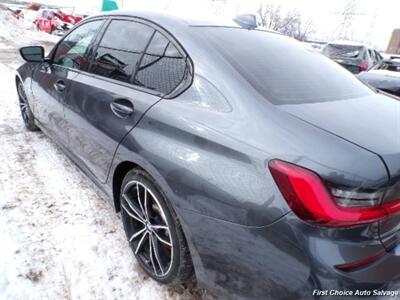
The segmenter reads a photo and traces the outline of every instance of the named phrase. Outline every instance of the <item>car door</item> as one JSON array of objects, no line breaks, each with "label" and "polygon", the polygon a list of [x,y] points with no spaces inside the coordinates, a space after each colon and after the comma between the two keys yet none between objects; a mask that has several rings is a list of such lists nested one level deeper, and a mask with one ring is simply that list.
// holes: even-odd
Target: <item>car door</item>
[{"label": "car door", "polygon": [[[134,21],[130,19],[112,19],[98,44],[94,54],[89,72],[81,72],[73,81],[66,105],[66,119],[68,123],[70,146],[83,165],[101,182],[106,182],[109,168],[118,145],[124,137],[138,122],[144,113],[161,99],[169,87],[152,86],[150,82],[145,82],[141,75],[146,68],[144,64],[156,66],[161,57],[168,51],[174,52],[171,46],[169,51],[169,40],[144,21]],[[153,49],[154,55],[150,58],[144,52]]]},{"label": "car door", "polygon": [[34,98],[33,108],[35,116],[41,125],[50,135],[61,143],[67,146],[68,142],[68,135],[65,128],[64,109],[65,100],[70,88],[71,80],[78,74],[77,71],[86,69],[89,65],[88,54],[92,40],[94,39],[104,20],[96,20],[83,24],[76,28],[63,39],[56,47],[51,56],[50,61],[45,62],[38,66],[33,77],[32,90]]}]

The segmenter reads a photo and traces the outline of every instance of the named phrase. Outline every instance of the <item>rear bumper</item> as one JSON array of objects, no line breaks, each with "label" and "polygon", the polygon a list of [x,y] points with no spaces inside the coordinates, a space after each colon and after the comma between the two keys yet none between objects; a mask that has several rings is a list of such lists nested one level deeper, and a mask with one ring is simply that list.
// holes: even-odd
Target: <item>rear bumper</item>
[{"label": "rear bumper", "polygon": [[400,273],[400,245],[373,263],[351,272],[342,272],[335,268],[336,265],[353,262],[367,258],[385,250],[379,239],[371,239],[368,235],[373,228],[360,228],[348,230],[324,229],[306,224],[290,213],[270,225],[262,227],[248,227],[204,216],[190,211],[179,210],[183,225],[189,243],[198,282],[222,298],[237,299],[284,299],[302,296],[312,298],[314,289],[327,290],[336,289],[340,290],[347,289],[351,290],[360,289],[372,290],[381,288],[398,278]]},{"label": "rear bumper", "polygon": [[221,299],[294,299],[301,298],[302,293],[309,294],[313,286],[310,282],[310,265],[308,259],[295,243],[295,239],[285,217],[267,226],[255,227],[241,225],[209,217],[187,210],[179,209],[178,211],[189,246],[195,269],[196,278],[199,285],[206,288]]},{"label": "rear bumper", "polygon": [[[290,220],[289,222],[294,230],[298,231],[297,237],[299,244],[310,259],[311,269],[310,273],[316,283],[316,288],[323,290],[335,289],[364,290],[374,290],[389,285],[400,278],[400,243],[393,247],[388,252],[384,247],[377,233],[377,224],[364,227],[349,229],[327,229],[311,226],[300,221],[291,213],[286,218]],[[335,267],[339,265],[359,262],[375,256],[379,253],[384,253],[383,256],[372,262],[350,271],[341,271]]]}]

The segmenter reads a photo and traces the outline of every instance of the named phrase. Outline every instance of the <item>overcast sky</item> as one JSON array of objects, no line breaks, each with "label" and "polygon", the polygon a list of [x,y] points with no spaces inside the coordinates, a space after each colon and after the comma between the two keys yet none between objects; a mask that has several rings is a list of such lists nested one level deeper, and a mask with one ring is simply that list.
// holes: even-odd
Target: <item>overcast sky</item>
[{"label": "overcast sky", "polygon": [[[203,0],[117,0],[125,9],[148,10],[159,12],[163,12],[187,17],[201,19],[208,18],[232,19],[236,14],[249,13],[255,13],[261,3],[274,3],[282,6],[282,10],[289,10],[296,9],[305,19],[309,18],[313,20],[316,29],[315,38],[333,40],[337,34],[343,18],[341,14],[346,4],[347,0],[324,1],[322,0],[271,0],[267,1],[257,0],[221,0],[217,1]],[[388,43],[392,32],[394,28],[400,28],[400,0],[382,0],[378,1],[362,0],[358,0],[356,12],[353,22],[353,38],[356,40],[370,43],[384,50],[386,49]],[[68,6],[77,6],[79,9],[87,11],[95,11],[99,9],[101,5],[101,0],[42,0],[41,2],[51,3]]]}]

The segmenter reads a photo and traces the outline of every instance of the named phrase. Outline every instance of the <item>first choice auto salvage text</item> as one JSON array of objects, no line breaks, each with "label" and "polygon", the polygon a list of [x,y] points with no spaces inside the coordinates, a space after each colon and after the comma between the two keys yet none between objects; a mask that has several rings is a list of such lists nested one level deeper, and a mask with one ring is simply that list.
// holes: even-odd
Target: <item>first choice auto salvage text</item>
[{"label": "first choice auto salvage text", "polygon": [[336,289],[328,290],[320,290],[314,289],[313,292],[313,296],[335,296],[339,297],[358,296],[380,296],[393,297],[400,296],[400,291],[380,290],[334,290]]}]

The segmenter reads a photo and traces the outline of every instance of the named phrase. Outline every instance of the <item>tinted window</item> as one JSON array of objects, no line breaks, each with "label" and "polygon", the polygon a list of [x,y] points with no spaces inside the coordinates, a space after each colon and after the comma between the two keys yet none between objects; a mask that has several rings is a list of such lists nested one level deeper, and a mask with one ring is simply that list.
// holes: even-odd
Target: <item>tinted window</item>
[{"label": "tinted window", "polygon": [[156,32],[146,52],[148,54],[156,56],[161,56],[164,54],[169,43],[169,40],[162,35],[161,33],[157,32]]},{"label": "tinted window", "polygon": [[186,61],[172,43],[160,33],[156,32],[141,62],[135,78],[135,84],[154,90],[163,94],[167,94],[174,90],[182,81],[186,71]]},{"label": "tinted window", "polygon": [[375,64],[377,62],[374,51],[370,49],[368,49],[368,52],[373,64]]},{"label": "tinted window", "polygon": [[88,66],[89,62],[88,53],[89,45],[93,39],[96,35],[103,21],[100,20],[87,23],[82,25],[70,33],[58,46],[54,56],[53,61],[55,64],[60,65],[71,68],[82,70],[86,70]]},{"label": "tinted window", "polygon": [[107,29],[102,39],[96,52],[91,71],[93,73],[110,78],[126,82],[129,82],[136,69],[136,67],[145,48],[154,30],[149,26],[136,22],[120,20],[114,20]]},{"label": "tinted window", "polygon": [[377,57],[379,61],[383,59],[382,55],[378,52],[376,50],[375,52]]},{"label": "tinted window", "polygon": [[210,56],[214,48],[218,52],[236,69],[243,79],[249,82],[261,95],[274,104],[291,104],[328,101],[363,96],[373,92],[363,84],[350,73],[333,61],[311,49],[308,49],[294,39],[277,34],[254,30],[246,30],[238,28],[204,27],[193,28],[198,40],[202,40],[204,45],[210,45]]}]

